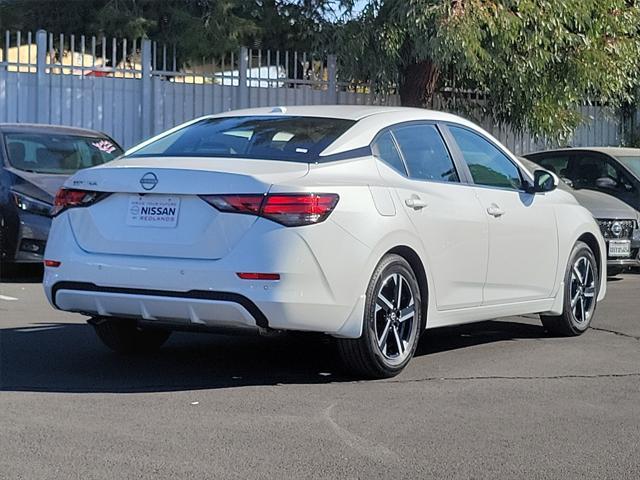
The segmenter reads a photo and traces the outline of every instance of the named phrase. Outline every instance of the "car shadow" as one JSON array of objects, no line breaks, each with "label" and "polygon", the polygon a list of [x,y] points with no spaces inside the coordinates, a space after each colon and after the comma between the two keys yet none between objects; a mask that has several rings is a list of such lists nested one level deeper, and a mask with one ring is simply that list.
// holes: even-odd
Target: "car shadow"
[{"label": "car shadow", "polygon": [[[120,356],[109,351],[100,343],[89,325],[68,323],[34,324],[28,327],[0,329],[0,391],[125,393],[174,391],[225,388],[244,386],[288,384],[311,384],[350,381],[355,380],[342,373],[334,342],[326,336],[293,334],[274,337],[234,336],[207,334],[175,333],[161,350],[155,353],[136,356]],[[469,326],[432,329],[421,340],[416,355],[421,356],[488,343],[545,337],[542,327],[510,321],[489,321]]]},{"label": "car shadow", "polygon": [[43,275],[44,267],[39,263],[35,263],[33,264],[0,264],[0,283],[41,283]]}]

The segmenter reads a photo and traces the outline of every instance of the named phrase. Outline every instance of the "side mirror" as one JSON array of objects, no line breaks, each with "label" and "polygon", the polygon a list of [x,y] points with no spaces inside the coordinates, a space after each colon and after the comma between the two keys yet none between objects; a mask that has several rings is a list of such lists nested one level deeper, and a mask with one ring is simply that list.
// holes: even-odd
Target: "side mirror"
[{"label": "side mirror", "polygon": [[557,188],[559,180],[553,173],[543,169],[539,169],[534,171],[534,176],[533,193],[540,193],[553,191]]}]

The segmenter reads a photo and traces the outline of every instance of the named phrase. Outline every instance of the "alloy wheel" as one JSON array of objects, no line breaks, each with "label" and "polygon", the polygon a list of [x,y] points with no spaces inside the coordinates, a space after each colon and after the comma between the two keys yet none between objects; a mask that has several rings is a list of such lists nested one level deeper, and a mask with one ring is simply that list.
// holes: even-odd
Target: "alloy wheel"
[{"label": "alloy wheel", "polygon": [[410,282],[400,273],[393,273],[386,277],[381,283],[377,294],[374,317],[375,337],[377,348],[388,363],[395,364],[402,363],[412,352],[412,347],[415,340],[416,330],[416,322],[414,294]]},{"label": "alloy wheel", "polygon": [[590,259],[586,256],[580,256],[574,263],[572,267],[570,285],[570,303],[573,315],[576,321],[579,325],[583,325],[589,322],[594,310],[596,301],[595,295],[596,293],[596,277],[594,269]]}]

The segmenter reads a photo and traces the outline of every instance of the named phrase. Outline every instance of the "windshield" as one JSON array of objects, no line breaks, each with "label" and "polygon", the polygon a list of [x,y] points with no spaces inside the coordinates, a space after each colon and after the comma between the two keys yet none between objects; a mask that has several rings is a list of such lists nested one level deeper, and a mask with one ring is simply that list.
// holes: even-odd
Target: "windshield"
[{"label": "windshield", "polygon": [[637,177],[640,178],[640,156],[616,156],[617,159]]},{"label": "windshield", "polygon": [[5,138],[9,163],[16,169],[37,173],[60,174],[72,174],[78,170],[102,164],[112,160],[123,153],[120,147],[105,137],[89,137],[76,135],[47,133],[6,133]]},{"label": "windshield", "polygon": [[272,116],[245,116],[204,119],[173,132],[135,151],[130,157],[153,156],[230,157],[291,161],[305,163],[315,162],[320,153],[356,122],[349,120],[311,117]]}]

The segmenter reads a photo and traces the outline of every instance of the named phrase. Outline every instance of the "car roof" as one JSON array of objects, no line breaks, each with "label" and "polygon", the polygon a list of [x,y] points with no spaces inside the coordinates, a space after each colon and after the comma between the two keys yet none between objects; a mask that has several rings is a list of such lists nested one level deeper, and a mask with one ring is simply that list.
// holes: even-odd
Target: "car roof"
[{"label": "car roof", "polygon": [[594,146],[592,147],[572,147],[544,150],[528,153],[523,156],[544,154],[551,153],[564,153],[585,151],[601,153],[611,156],[640,156],[640,148],[616,147],[602,147]]},{"label": "car roof", "polygon": [[[420,121],[445,122],[463,126],[482,134],[496,144],[501,145],[497,139],[477,125],[468,120],[450,113],[418,108],[395,106],[330,105],[315,105],[311,106],[276,106],[236,110],[199,117],[175,127],[140,143],[125,152],[125,156],[133,154],[138,150],[159,139],[191,124],[207,119],[250,116],[271,116],[312,117],[350,120],[356,123],[327,147],[320,155],[322,157],[356,150],[369,145],[381,130],[390,126],[408,122]],[[503,146],[503,151],[517,162],[512,153]]]},{"label": "car roof", "polygon": [[290,116],[320,117],[342,119],[357,121],[375,115],[398,113],[408,114],[412,116],[418,116],[422,119],[444,121],[458,119],[455,115],[442,112],[418,108],[394,106],[372,106],[350,105],[317,105],[313,106],[281,106],[235,110],[225,112],[204,117],[205,118],[212,117],[267,115]]},{"label": "car roof", "polygon": [[[348,130],[349,134],[341,136],[321,153],[321,156],[337,154],[363,147],[370,144],[377,132],[386,127],[404,122],[421,121],[429,121],[450,122],[464,126],[480,132],[498,143],[492,136],[473,123],[465,119],[449,113],[419,108],[392,106],[325,105],[299,106],[268,107],[237,110],[201,117],[188,123],[196,122],[204,119],[245,116],[290,116],[313,117],[351,120],[357,123]],[[129,154],[149,143],[156,140],[159,136],[148,140],[134,147],[125,154]],[[172,130],[181,128],[184,124]]]},{"label": "car roof", "polygon": [[106,134],[98,131],[76,127],[56,125],[42,124],[16,123],[0,123],[0,132],[5,133],[56,133],[83,136],[102,137],[106,137]]}]

